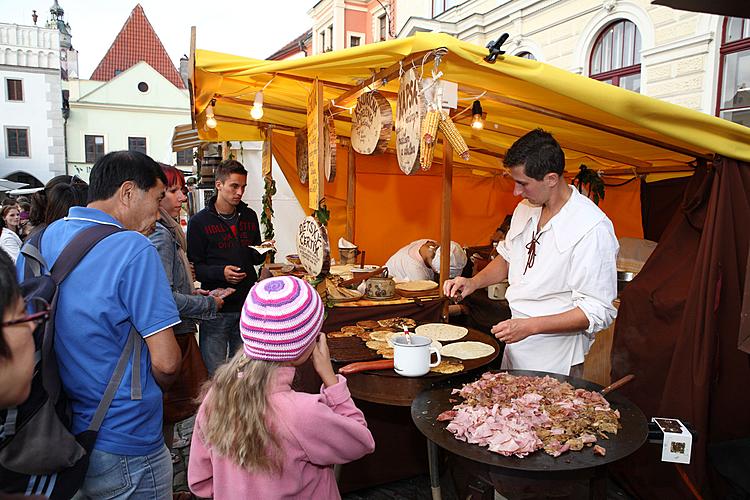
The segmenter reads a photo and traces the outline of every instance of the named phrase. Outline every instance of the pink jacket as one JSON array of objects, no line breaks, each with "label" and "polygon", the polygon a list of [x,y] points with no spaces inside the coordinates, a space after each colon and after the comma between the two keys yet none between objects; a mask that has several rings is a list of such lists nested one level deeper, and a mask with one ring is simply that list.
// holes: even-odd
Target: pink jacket
[{"label": "pink jacket", "polygon": [[255,498],[274,499],[297,499],[301,498],[338,499],[340,495],[335,480],[332,465],[345,463],[358,459],[374,450],[375,444],[362,413],[353,403],[344,377],[338,374],[339,383],[324,389],[317,395],[292,391],[290,386],[295,374],[294,367],[283,367],[276,370],[269,385],[268,400],[273,413],[272,424],[281,448],[283,469],[280,475],[245,471],[226,458],[214,453],[204,442],[202,427],[205,421],[205,402],[199,409],[192,439],[188,472],[188,483],[193,493],[200,497],[213,497],[218,500]]}]

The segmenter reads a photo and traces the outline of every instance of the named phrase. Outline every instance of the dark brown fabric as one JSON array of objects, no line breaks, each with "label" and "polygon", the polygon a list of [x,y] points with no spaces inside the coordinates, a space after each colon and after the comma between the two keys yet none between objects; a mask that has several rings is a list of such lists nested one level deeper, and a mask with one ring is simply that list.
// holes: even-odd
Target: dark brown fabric
[{"label": "dark brown fabric", "polygon": [[663,233],[680,208],[690,177],[680,178],[648,183],[644,181],[641,182],[641,208],[644,239],[659,242]]},{"label": "dark brown fabric", "polygon": [[178,378],[163,395],[163,402],[164,406],[163,419],[165,423],[177,423],[195,414],[198,406],[194,400],[200,395],[201,386],[208,378],[208,373],[204,363],[196,340],[193,334],[188,333],[175,336],[182,354],[182,362]]},{"label": "dark brown fabric", "polygon": [[[710,171],[700,167],[690,181],[681,210],[669,225],[656,249],[642,270],[622,293],[612,352],[612,380],[633,372],[638,378],[620,391],[641,407],[647,416],[673,416],[693,424],[699,436],[693,447],[692,464],[684,467],[689,478],[706,497],[722,497],[726,486],[707,461],[707,445],[750,435],[750,392],[744,387],[750,379],[750,358],[737,348],[742,294],[745,282],[750,230],[750,165],[721,158]],[[643,498],[688,498],[692,496],[680,478],[674,465],[660,462],[658,446],[646,444],[638,453],[614,467],[623,483],[636,495]]]}]

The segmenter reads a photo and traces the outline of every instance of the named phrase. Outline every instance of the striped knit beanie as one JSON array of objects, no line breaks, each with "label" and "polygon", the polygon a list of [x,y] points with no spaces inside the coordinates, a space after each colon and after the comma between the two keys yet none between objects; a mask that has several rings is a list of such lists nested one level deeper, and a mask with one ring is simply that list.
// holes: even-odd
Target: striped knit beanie
[{"label": "striped knit beanie", "polygon": [[324,318],[324,307],[319,294],[306,282],[295,277],[283,276],[266,279],[255,284],[245,300],[240,320],[240,330],[246,356],[250,358],[278,362],[297,360],[303,352],[316,341]]}]

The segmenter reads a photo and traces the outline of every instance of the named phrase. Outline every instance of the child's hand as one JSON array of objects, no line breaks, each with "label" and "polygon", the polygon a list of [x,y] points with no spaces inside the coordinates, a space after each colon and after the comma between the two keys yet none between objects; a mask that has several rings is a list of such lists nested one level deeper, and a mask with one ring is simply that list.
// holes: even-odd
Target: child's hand
[{"label": "child's hand", "polygon": [[313,365],[316,371],[321,378],[325,386],[329,387],[336,384],[338,380],[333,370],[331,362],[325,334],[321,332],[312,353],[312,357]]}]

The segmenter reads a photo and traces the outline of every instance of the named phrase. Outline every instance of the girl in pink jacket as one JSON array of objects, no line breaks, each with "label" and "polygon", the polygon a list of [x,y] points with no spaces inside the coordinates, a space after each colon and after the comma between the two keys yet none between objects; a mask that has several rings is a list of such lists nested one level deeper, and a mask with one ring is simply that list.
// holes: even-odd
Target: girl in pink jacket
[{"label": "girl in pink jacket", "polygon": [[[188,483],[193,493],[200,497],[212,497],[219,500],[255,498],[272,499],[340,499],[332,464],[342,464],[358,459],[374,450],[374,441],[362,413],[353,403],[344,377],[334,374],[324,333],[319,334],[325,312],[320,296],[308,283],[293,277],[278,277],[262,281],[253,286],[244,303],[240,321],[240,330],[244,346],[229,362],[218,369],[197,414],[192,441],[188,471]],[[310,358],[323,383],[320,394],[298,393],[290,388],[297,367]]]}]

